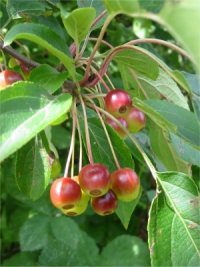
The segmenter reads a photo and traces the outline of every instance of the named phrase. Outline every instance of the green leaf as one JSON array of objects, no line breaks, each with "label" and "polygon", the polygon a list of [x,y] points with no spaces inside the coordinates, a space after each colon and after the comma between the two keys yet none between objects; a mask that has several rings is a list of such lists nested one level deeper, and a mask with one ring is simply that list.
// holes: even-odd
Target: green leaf
[{"label": "green leaf", "polygon": [[[96,118],[89,118],[88,121],[90,137],[94,162],[98,162],[103,164],[107,166],[111,172],[117,169],[111,152],[110,147],[100,121]],[[123,167],[128,167],[132,168],[134,167],[134,163],[130,152],[128,148],[124,142],[119,136],[112,128],[108,126],[107,129],[117,157],[122,168]],[[83,141],[86,147],[85,140],[85,131],[83,119],[81,119],[80,122],[81,130],[84,137]]]},{"label": "green leaf", "polygon": [[[151,85],[146,82],[147,77],[144,76],[140,74],[138,74],[133,70],[122,64],[118,64],[119,72],[120,72],[123,83],[123,87],[127,89],[132,97],[137,97],[142,100],[145,99],[153,98],[154,99],[160,99],[160,95]],[[150,80],[151,82],[153,81],[151,80]]]},{"label": "green leaf", "polygon": [[38,0],[28,0],[30,1],[24,0],[17,1],[15,0],[8,0],[7,3],[7,9],[9,13],[9,15],[13,18],[11,19],[16,19],[22,17],[24,17],[28,15],[40,16],[40,15],[44,14],[45,11],[47,6],[45,2],[43,0],[42,2]]},{"label": "green leaf", "polygon": [[140,199],[142,190],[140,190],[140,194],[138,195],[137,199],[133,200],[134,201],[128,202],[118,201],[118,206],[116,212],[116,213],[123,225],[125,229],[127,229],[133,212],[135,209]]},{"label": "green leaf", "polygon": [[48,235],[49,229],[48,230],[49,219],[51,219],[47,216],[41,215],[35,215],[26,221],[22,227],[20,231],[20,246],[22,251],[31,251],[40,249],[44,247],[47,243],[48,239]]},{"label": "green leaf", "polygon": [[170,72],[172,75],[172,77],[176,82],[177,83],[181,86],[182,90],[183,88],[190,96],[191,92],[191,89],[186,79],[183,74],[184,73],[178,70],[171,70]]},{"label": "green leaf", "polygon": [[[71,132],[65,128],[61,126],[57,126],[55,127],[51,127],[51,139],[54,145],[59,149],[67,149],[69,147],[71,140]],[[66,138],[63,138],[64,137]]]},{"label": "green leaf", "polygon": [[67,94],[62,94],[55,97],[48,95],[47,91],[35,84],[26,82],[19,82],[14,85],[7,88],[7,89],[0,92],[1,105],[0,126],[1,124],[2,133],[0,147],[0,161],[2,161],[21,147],[34,137],[38,133],[51,123],[60,117],[60,116],[69,111],[72,101],[72,97]]},{"label": "green leaf", "polygon": [[155,90],[161,94],[163,96],[175,104],[186,109],[189,109],[187,102],[187,99],[186,99],[177,85],[168,74],[161,69],[160,68],[159,75],[155,81],[154,81],[143,76],[139,76],[138,78],[143,88],[144,87],[145,87],[145,91]]},{"label": "green leaf", "polygon": [[27,144],[17,151],[16,158],[16,179],[19,189],[30,198],[34,200],[38,199],[42,195],[49,183],[51,171],[51,166],[48,153],[46,151],[39,137],[37,137],[31,141]]},{"label": "green leaf", "polygon": [[113,240],[105,247],[100,255],[99,265],[102,266],[150,266],[150,262],[149,253],[147,246],[140,238],[134,236],[126,235],[123,235],[119,236]]},{"label": "green leaf", "polygon": [[200,247],[199,234],[200,227],[199,224],[199,198],[196,186],[193,180],[184,174],[175,172],[158,173],[158,181],[160,185],[160,190],[153,202],[150,210],[150,214],[148,226],[149,238],[149,244],[151,255],[152,266],[199,266],[200,255],[199,252]]},{"label": "green leaf", "polygon": [[7,33],[4,39],[4,45],[6,46],[11,44],[14,40],[23,39],[29,40],[38,44],[46,49],[60,60],[65,66],[68,70],[71,76],[74,78],[75,74],[75,69],[73,60],[69,55],[69,50],[64,41],[59,35],[46,26],[38,24],[30,23],[25,23],[21,24],[18,24],[12,27]]},{"label": "green leaf", "polygon": [[110,0],[104,0],[104,3],[106,7],[110,14],[111,13],[117,14],[122,13],[128,14],[130,13],[137,12],[139,9],[138,1],[136,0],[114,0],[116,1]]},{"label": "green leaf", "polygon": [[4,25],[8,22],[9,18],[9,17],[8,13],[6,9],[5,2],[4,4],[1,0],[0,5],[0,14],[1,28],[4,28]]},{"label": "green leaf", "polygon": [[186,83],[189,88],[190,92],[192,92],[192,97],[191,95],[193,107],[196,114],[199,119],[200,119],[200,76],[198,74],[194,74],[183,72],[182,71],[183,78],[184,78]]},{"label": "green leaf", "polygon": [[151,143],[151,147],[157,158],[161,161],[168,171],[179,171],[184,173],[189,174],[189,168],[188,164],[179,158],[178,154],[177,154],[175,149],[170,141],[170,138],[168,133],[155,125],[154,123],[150,123],[149,130],[149,135]]},{"label": "green leaf", "polygon": [[38,84],[44,88],[48,90],[49,93],[53,93],[58,89],[60,88],[63,83],[67,78],[67,73],[65,72],[59,73],[61,72],[56,71],[56,69],[49,66],[49,65],[43,64],[45,65],[40,65],[39,67],[35,68],[32,70],[30,75],[29,80]]},{"label": "green leaf", "polygon": [[170,134],[171,138],[171,141],[176,151],[179,156],[180,157],[187,162],[200,167],[200,150],[197,149],[193,147],[183,139],[174,134]]},{"label": "green leaf", "polygon": [[187,84],[192,92],[197,95],[200,96],[200,76],[197,74],[193,74],[185,72],[182,72],[183,76],[185,79]]},{"label": "green leaf", "polygon": [[3,261],[3,265],[1,266],[21,266],[19,267],[26,266],[37,266],[36,259],[36,258],[33,254],[33,253],[24,252],[20,252],[16,254],[15,254],[9,258]]},{"label": "green leaf", "polygon": [[161,114],[157,110],[152,107],[152,105],[149,105],[149,101],[141,101],[141,100],[137,98],[133,98],[133,102],[134,106],[135,106],[141,110],[153,121],[160,127],[163,129],[167,129],[173,131],[177,130],[176,129],[176,126]]},{"label": "green leaf", "polygon": [[[85,7],[91,7],[95,8],[96,12],[96,17],[100,15],[105,9],[105,7],[103,3],[103,0],[77,0],[77,2],[78,6],[82,8]],[[104,16],[103,18],[99,20],[99,21],[94,27],[94,29],[98,28],[102,25],[105,20]]]},{"label": "green leaf", "polygon": [[160,11],[165,1],[166,0],[150,0],[146,1],[142,0],[139,0],[139,5],[140,3],[141,8],[146,9],[148,11],[153,12],[151,13],[156,13]]},{"label": "green leaf", "polygon": [[41,266],[45,265],[52,266],[93,266],[95,263],[98,251],[97,247],[93,239],[92,239],[85,233],[81,231],[76,223],[72,219],[63,216],[59,217],[51,219],[51,230],[55,239],[51,239],[45,247],[40,255],[39,262]]},{"label": "green leaf", "polygon": [[80,8],[73,10],[70,14],[66,14],[62,13],[62,19],[65,27],[68,33],[74,40],[77,45],[79,45],[85,38],[89,31],[93,21],[94,21],[96,13],[95,9],[93,8]]},{"label": "green leaf", "polygon": [[151,100],[147,100],[143,102],[147,103],[150,106],[155,109],[156,112],[158,112],[164,117],[172,123],[177,126],[177,134],[192,144],[199,147],[200,145],[200,138],[199,140],[200,132],[200,124],[195,114],[186,110],[167,101]]},{"label": "green leaf", "polygon": [[170,32],[188,51],[192,56],[195,63],[200,72],[200,31],[196,30],[196,25],[200,25],[200,15],[199,17],[200,9],[200,4],[199,0],[183,0],[181,1],[165,1],[165,5],[161,11],[160,15],[162,22],[167,27]]},{"label": "green leaf", "polygon": [[128,67],[134,70],[139,73],[143,74],[148,77],[154,80],[156,79],[159,73],[159,71],[158,64],[148,56],[141,52],[142,51],[132,50],[127,49],[117,53],[113,60],[117,61],[117,62],[120,66],[123,65]]}]

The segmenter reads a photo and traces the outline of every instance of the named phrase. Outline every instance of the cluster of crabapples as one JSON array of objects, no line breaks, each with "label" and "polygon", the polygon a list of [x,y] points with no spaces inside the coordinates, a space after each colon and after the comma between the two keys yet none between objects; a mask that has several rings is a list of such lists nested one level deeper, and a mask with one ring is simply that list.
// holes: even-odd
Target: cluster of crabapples
[{"label": "cluster of crabapples", "polygon": [[[118,204],[118,200],[128,202],[137,198],[140,190],[140,180],[135,171],[129,168],[119,168],[110,174],[106,166],[98,163],[90,164],[83,167],[80,172],[79,175],[71,178],[60,178],[54,181],[51,186],[50,195],[51,200],[54,206],[61,210],[65,215],[74,216],[82,214],[87,208],[89,200],[94,211],[96,213],[103,216],[111,214],[117,209]],[[125,128],[131,132],[137,132],[145,126],[145,115],[140,111],[132,106],[132,102],[131,98],[127,92],[119,89],[109,91],[105,98],[105,109],[117,120],[107,119],[107,123],[117,131],[123,138],[126,134],[120,124],[115,121],[118,120],[123,126]]]},{"label": "cluster of crabapples", "polygon": [[53,205],[62,211],[65,215],[72,216],[76,216],[82,214],[87,208],[89,200],[95,213],[102,216],[112,214],[116,209],[118,205],[118,199],[127,202],[131,201],[137,198],[140,188],[140,180],[136,173],[131,168],[122,168],[115,171],[110,174],[106,166],[98,163],[90,164],[83,167],[80,172],[79,175],[71,178],[65,178],[65,177],[54,180],[51,186],[50,193],[50,197]]},{"label": "cluster of crabapples", "polygon": [[[116,89],[111,91],[106,95],[105,100],[105,109],[111,114],[121,123],[123,127],[127,129],[129,132],[136,133],[141,130],[145,126],[146,120],[144,113],[136,108],[132,105],[132,100],[130,96],[126,91],[120,89]],[[126,137],[126,133],[120,125],[113,120],[109,118],[107,118],[107,123],[119,133],[122,137]]]},{"label": "cluster of crabapples", "polygon": [[[78,176],[70,177],[64,177],[54,180],[51,186],[50,193],[50,198],[53,205],[66,215],[71,216],[81,215],[87,208],[89,200],[94,211],[101,216],[112,214],[117,208],[118,204],[118,200],[128,202],[137,198],[140,190],[140,180],[135,171],[129,168],[119,168],[110,174],[107,167],[99,163],[85,165],[81,170]],[[130,132],[135,133],[141,130],[145,126],[146,120],[144,113],[139,110],[132,105],[132,100],[130,96],[126,91],[120,89],[116,89],[108,92],[104,99],[105,109],[111,116],[106,119],[107,124],[111,126],[122,138],[126,137],[127,131]],[[0,73],[0,88],[3,89],[9,85],[24,79],[18,72],[6,70]]]}]

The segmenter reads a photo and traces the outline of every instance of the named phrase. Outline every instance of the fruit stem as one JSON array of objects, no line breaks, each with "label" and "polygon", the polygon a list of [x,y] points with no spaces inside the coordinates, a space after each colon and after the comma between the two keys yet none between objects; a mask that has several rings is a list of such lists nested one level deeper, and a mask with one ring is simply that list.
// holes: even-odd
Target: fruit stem
[{"label": "fruit stem", "polygon": [[[112,49],[113,47],[110,43],[102,39],[101,42],[102,44],[106,45],[110,48]],[[87,39],[90,41],[97,41],[97,38],[93,38],[91,37]]]},{"label": "fruit stem", "polygon": [[85,104],[81,95],[81,94],[79,95],[83,111],[84,118],[85,132],[86,141],[87,147],[88,157],[90,164],[94,164],[94,162],[92,152],[90,138],[89,132],[89,128],[87,119],[87,115],[86,111]]},{"label": "fruit stem", "polygon": [[105,74],[105,76],[106,78],[113,90],[115,89],[115,87],[111,80],[107,74]]},{"label": "fruit stem", "polygon": [[113,158],[115,162],[116,167],[119,169],[121,169],[120,165],[115,152],[110,138],[105,124],[99,111],[97,108],[97,107],[93,101],[89,98],[87,96],[87,99],[91,102],[93,106],[96,111],[97,114],[99,118],[103,128],[108,142],[113,156]]},{"label": "fruit stem", "polygon": [[74,119],[74,110],[76,105],[76,101],[74,99],[72,109],[72,130],[71,141],[69,150],[67,159],[65,168],[64,177],[68,177],[68,175],[70,163],[74,149],[75,143],[75,137],[76,123],[76,119]]},{"label": "fruit stem", "polygon": [[[115,87],[107,74],[105,72],[105,76],[107,80],[112,88],[113,89],[115,89]],[[97,68],[101,69],[100,68],[96,62],[94,61],[93,60],[93,66],[94,64]],[[99,71],[98,69],[97,74]],[[101,78],[102,80],[102,77]]]},{"label": "fruit stem", "polygon": [[100,15],[96,17],[96,18],[92,24],[90,30],[85,39],[81,50],[79,54],[79,58],[81,58],[86,48],[87,44],[89,40],[90,33],[92,32],[92,28],[99,22],[99,20],[105,16],[107,12],[105,9],[103,12],[99,14]]},{"label": "fruit stem", "polygon": [[[91,68],[92,70],[98,78],[107,91],[108,93],[110,90],[110,89],[106,83],[103,79],[102,77],[95,68],[91,65]],[[93,82],[92,82],[88,85],[91,87],[92,87],[96,84],[93,85]],[[94,79],[94,83],[96,83],[95,80],[97,79]]]},{"label": "fruit stem", "polygon": [[81,131],[78,117],[77,112],[77,107],[75,107],[76,120],[78,133],[79,139],[79,172],[81,171],[82,167],[82,154],[83,156],[82,149],[82,144]]},{"label": "fruit stem", "polygon": [[[109,113],[103,109],[100,108],[96,106],[96,109],[98,109],[98,111],[102,113],[106,116],[114,121],[127,135],[139,151],[143,157],[146,163],[149,168],[154,179],[157,181],[157,172],[151,161],[143,150],[138,142],[130,133],[116,118]],[[94,109],[95,109],[92,104],[91,106],[90,104],[88,105]]]},{"label": "fruit stem", "polygon": [[92,52],[88,61],[88,62],[85,73],[83,80],[79,81],[80,85],[84,84],[88,79],[90,70],[90,67],[96,52],[103,38],[105,32],[107,28],[113,17],[109,15],[106,19],[99,35],[97,39],[96,43]]}]

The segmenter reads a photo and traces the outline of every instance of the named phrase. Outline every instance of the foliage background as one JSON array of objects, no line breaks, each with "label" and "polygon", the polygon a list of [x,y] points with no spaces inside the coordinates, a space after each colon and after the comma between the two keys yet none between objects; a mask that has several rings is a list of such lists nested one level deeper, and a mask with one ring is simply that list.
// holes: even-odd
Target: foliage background
[{"label": "foliage background", "polygon": [[[125,222],[126,230],[116,214],[106,217],[100,217],[94,214],[90,208],[81,217],[67,218],[59,214],[58,210],[53,208],[49,200],[49,186],[43,191],[36,188],[35,192],[25,188],[26,194],[16,186],[25,183],[19,179],[26,176],[27,169],[21,174],[16,173],[16,159],[22,173],[21,162],[26,154],[28,163],[28,153],[33,150],[36,156],[40,157],[41,153],[45,153],[39,145],[44,136],[38,135],[37,139],[31,141],[24,147],[2,162],[1,169],[1,240],[2,254],[1,258],[3,266],[131,266],[150,266],[150,252],[153,252],[148,247],[147,225],[149,209],[155,195],[156,185],[152,175],[134,146],[127,142],[134,155],[135,169],[140,175],[143,188],[141,197],[130,219],[129,225]],[[196,186],[199,187],[199,150],[175,134],[170,134],[170,139],[173,144],[173,149],[167,141],[166,132],[163,132],[150,121],[147,129],[135,136],[145,151],[154,163],[158,171],[179,171],[193,176],[193,181],[188,182],[183,174],[179,177],[174,173],[173,180],[169,182],[175,186],[177,179],[185,186],[184,193],[173,198],[178,197],[182,200],[186,199],[193,200],[194,206],[198,209]],[[45,25],[56,31],[69,47],[73,40],[66,32],[62,23],[57,5],[61,3],[69,13],[78,7],[76,1],[29,1],[25,6],[25,1],[15,1],[9,0],[0,2],[1,10],[1,23],[5,30],[20,22],[32,22]],[[119,14],[113,19],[106,32],[104,39],[114,46],[120,45],[133,39],[142,38],[156,38],[177,44],[177,40],[175,40],[166,28],[153,21]],[[145,48],[167,64],[173,70],[180,70],[192,95],[190,106],[196,117],[199,117],[199,101],[200,93],[199,82],[193,66],[190,61],[179,54],[161,45],[141,44],[140,47]],[[156,252],[156,259],[152,259],[152,265],[159,266],[184,266],[192,264],[189,260],[181,261],[185,248],[184,242],[187,242],[187,237],[183,240],[177,235],[171,245],[160,242]],[[57,126],[47,126],[46,135],[51,141],[51,149],[56,152],[59,157],[63,171],[70,142],[71,123],[68,121]],[[56,67],[60,61],[49,53],[43,48],[28,40],[21,40],[11,45],[19,52],[41,63]],[[166,203],[166,197],[162,194],[160,198],[153,201],[164,214],[158,214],[157,221],[161,226],[159,230],[165,232],[166,228],[162,224],[171,220],[171,203]],[[116,88],[123,87],[122,73],[117,62],[113,61],[108,71]],[[147,10],[156,14],[162,11],[165,1],[141,1],[140,5]],[[163,259],[159,255],[168,255],[169,251],[174,251],[178,239],[180,250],[178,259],[174,260],[173,255],[171,261],[163,263]],[[184,129],[193,127],[192,122],[180,117],[174,123],[184,124]],[[99,12],[105,8],[102,1],[94,1],[95,8]],[[12,69],[9,55],[2,53],[1,61],[8,64]],[[101,28],[97,27],[92,33],[92,37],[98,37]],[[93,45],[92,41],[87,47],[86,56],[90,55]],[[90,5],[90,1],[77,1],[79,6]],[[171,80],[161,77],[161,83],[169,84]],[[106,47],[102,45],[100,50],[101,54],[106,51]],[[152,220],[150,226],[153,230],[156,223]],[[138,97],[138,91],[132,92],[133,97]],[[33,75],[31,79],[37,81],[38,77]],[[159,186],[164,188],[161,177]],[[167,103],[166,108],[174,109]],[[165,241],[169,243],[168,237],[164,237]],[[31,195],[37,199],[30,200]],[[164,85],[161,90],[167,90]],[[190,191],[193,196],[187,196]],[[6,35],[4,29],[2,35]],[[184,95],[188,95],[183,89]],[[46,87],[50,86],[47,81]],[[194,261],[193,266],[198,263]],[[159,86],[159,83],[152,86]],[[173,118],[169,118],[170,123]],[[156,213],[156,209],[151,211]],[[174,118],[175,110],[172,116]]]}]

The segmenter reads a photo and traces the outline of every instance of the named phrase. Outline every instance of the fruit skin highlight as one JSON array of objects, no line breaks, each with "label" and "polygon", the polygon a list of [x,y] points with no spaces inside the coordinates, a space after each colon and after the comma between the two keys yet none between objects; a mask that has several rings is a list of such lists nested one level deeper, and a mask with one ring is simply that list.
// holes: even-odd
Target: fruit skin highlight
[{"label": "fruit skin highlight", "polygon": [[134,107],[129,110],[127,115],[126,117],[126,121],[128,125],[127,127],[130,132],[136,133],[145,127],[146,123],[146,117],[144,113],[136,108],[135,109]]},{"label": "fruit skin highlight", "polygon": [[78,183],[72,179],[70,178],[63,178],[65,177],[54,180],[51,186],[50,193],[50,198],[53,205],[58,208],[67,209],[72,208],[80,201],[81,197],[81,189]]},{"label": "fruit skin highlight", "polygon": [[91,205],[93,209],[97,214],[102,216],[109,215],[115,212],[116,209],[118,204],[117,198],[115,194],[112,190],[110,190],[104,195],[96,198],[92,198],[91,201]]},{"label": "fruit skin highlight", "polygon": [[103,165],[98,163],[93,163],[95,164],[89,164],[83,167],[80,172],[79,175],[79,183],[84,192],[85,192],[92,197],[97,197],[105,194],[109,189],[110,184],[109,173],[108,169]]},{"label": "fruit skin highlight", "polygon": [[116,89],[111,91],[106,95],[105,100],[105,109],[111,114],[117,118],[124,116],[126,116],[127,112],[130,108],[132,104],[132,101],[130,95],[125,91],[120,89]]},{"label": "fruit skin highlight", "polygon": [[9,70],[5,70],[0,73],[0,89],[3,89],[12,84],[18,81],[23,80],[23,77],[18,73],[14,71]]},{"label": "fruit skin highlight", "polygon": [[140,190],[140,180],[136,173],[131,169],[129,168],[122,168],[124,169],[119,169],[115,171],[110,175],[111,183],[111,188],[115,193],[118,199],[122,201],[127,202],[131,201],[137,198],[138,195]]}]

